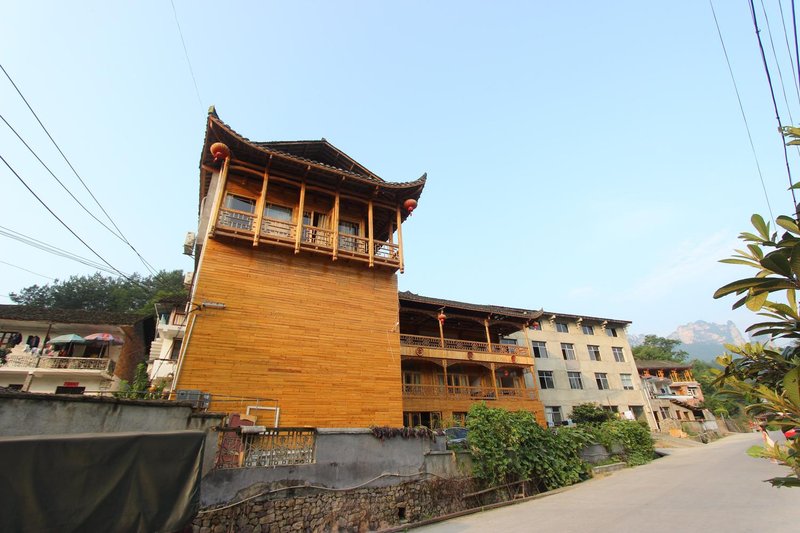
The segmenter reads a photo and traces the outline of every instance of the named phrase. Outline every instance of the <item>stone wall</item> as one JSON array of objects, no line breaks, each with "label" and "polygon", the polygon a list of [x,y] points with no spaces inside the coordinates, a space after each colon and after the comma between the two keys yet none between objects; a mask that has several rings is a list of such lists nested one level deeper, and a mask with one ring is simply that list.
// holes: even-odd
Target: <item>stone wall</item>
[{"label": "stone wall", "polygon": [[375,531],[393,526],[414,522],[467,509],[461,496],[473,490],[472,480],[465,478],[445,479],[433,478],[410,481],[391,486],[339,491],[314,488],[275,489],[241,504],[217,511],[201,511],[193,522],[193,533],[221,533],[232,531],[243,533],[273,533],[293,531],[314,532],[336,532],[340,531],[357,532]]}]

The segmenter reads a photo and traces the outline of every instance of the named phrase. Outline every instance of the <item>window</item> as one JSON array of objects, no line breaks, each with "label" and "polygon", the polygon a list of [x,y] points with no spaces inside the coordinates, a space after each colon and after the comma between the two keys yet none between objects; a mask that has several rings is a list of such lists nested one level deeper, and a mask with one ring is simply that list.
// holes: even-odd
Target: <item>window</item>
[{"label": "window", "polygon": [[534,330],[539,331],[541,330],[541,326],[540,322],[536,321],[532,323],[530,327]]},{"label": "window", "polygon": [[251,198],[243,197],[231,194],[227,194],[225,200],[225,208],[229,209],[253,214],[255,210],[255,200]]},{"label": "window", "polygon": [[599,390],[605,390],[609,389],[609,385],[606,373],[595,373],[595,379]]},{"label": "window", "polygon": [[582,376],[580,372],[575,372],[571,371],[567,373],[571,390],[572,389],[579,390],[583,388]]},{"label": "window", "polygon": [[612,351],[616,362],[625,362],[625,358],[624,356],[623,349],[620,347],[612,347]]},{"label": "window", "polygon": [[548,427],[560,426],[563,420],[563,418],[560,406],[545,406],[545,414]]},{"label": "window", "polygon": [[440,424],[441,416],[441,412],[404,412],[404,427],[415,427],[424,426],[431,429],[438,428]]},{"label": "window", "polygon": [[292,209],[288,207],[283,206],[274,204],[267,204],[264,209],[264,216],[268,218],[289,222],[293,221],[292,220]]},{"label": "window", "polygon": [[617,331],[616,328],[607,327],[606,330],[606,335],[610,337],[618,337]]},{"label": "window", "polygon": [[85,392],[85,387],[77,386],[57,386],[55,393],[58,394],[66,394],[81,395]]},{"label": "window", "polygon": [[532,350],[535,358],[548,358],[548,355],[545,342],[537,341],[532,341]]},{"label": "window", "polygon": [[574,345],[569,343],[561,343],[561,349],[564,360],[575,360],[576,358],[574,349]]},{"label": "window", "polygon": [[670,413],[668,408],[666,407],[659,407],[659,411],[662,419],[669,419],[670,417]]},{"label": "window", "polygon": [[499,339],[499,344],[508,345],[517,345],[517,339],[513,338],[506,337],[500,336]]},{"label": "window", "polygon": [[422,387],[421,385],[422,381],[421,377],[421,373],[417,372],[405,371],[403,374],[404,392],[408,393],[417,394],[422,394]]},{"label": "window", "polygon": [[455,425],[461,427],[465,427],[466,425],[467,412],[452,412],[452,418]]},{"label": "window", "polygon": [[590,358],[593,361],[600,361],[601,359],[599,346],[593,345],[588,345],[588,349]]},{"label": "window", "polygon": [[555,387],[553,375],[553,371],[537,371],[538,376],[541,389],[554,389]]},{"label": "window", "polygon": [[594,335],[594,330],[592,325],[582,325],[582,330],[583,334],[588,335]]},{"label": "window", "polygon": [[569,331],[567,323],[561,322],[556,322],[556,330],[557,332],[568,333]]},{"label": "window", "polygon": [[340,219],[338,228],[339,234],[339,249],[368,253],[364,243],[355,238],[355,237],[360,235],[359,229],[360,227],[358,223],[348,221]]},{"label": "window", "polygon": [[182,339],[174,339],[172,345],[170,356],[170,360],[178,360],[181,349],[182,343]]},{"label": "window", "polygon": [[624,390],[634,390],[634,387],[631,374],[620,374],[621,382]]},{"label": "window", "polygon": [[688,387],[689,394],[692,396],[697,397],[699,396],[699,391],[697,387]]}]

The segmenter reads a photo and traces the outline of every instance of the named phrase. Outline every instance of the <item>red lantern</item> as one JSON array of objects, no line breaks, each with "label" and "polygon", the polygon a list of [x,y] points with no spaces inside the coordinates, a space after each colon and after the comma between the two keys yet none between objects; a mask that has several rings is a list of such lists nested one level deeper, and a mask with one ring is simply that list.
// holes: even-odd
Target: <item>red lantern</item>
[{"label": "red lantern", "polygon": [[447,317],[446,316],[443,311],[440,311],[437,317],[438,320],[442,326],[443,326]]},{"label": "red lantern", "polygon": [[508,370],[504,370],[503,375],[505,376],[503,377],[508,377],[509,373]]},{"label": "red lantern", "polygon": [[513,355],[512,353],[511,358],[512,363],[516,363],[516,355]]},{"label": "red lantern", "polygon": [[467,354],[468,359],[471,360],[474,358],[474,353],[472,351],[468,351]]},{"label": "red lantern", "polygon": [[407,199],[403,204],[403,206],[407,211],[410,215],[414,210],[417,206],[417,201],[414,199]]},{"label": "red lantern", "polygon": [[227,159],[230,155],[230,149],[225,144],[220,142],[216,142],[211,145],[210,151],[214,158],[215,162],[221,159]]}]

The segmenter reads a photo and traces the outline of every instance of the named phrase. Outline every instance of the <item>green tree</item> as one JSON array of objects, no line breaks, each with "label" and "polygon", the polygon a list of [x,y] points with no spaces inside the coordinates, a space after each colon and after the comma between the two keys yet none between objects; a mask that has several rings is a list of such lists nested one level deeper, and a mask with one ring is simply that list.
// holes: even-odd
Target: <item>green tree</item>
[{"label": "green tree", "polygon": [[52,283],[43,286],[35,285],[24,288],[17,293],[10,293],[11,300],[18,304],[49,308],[94,310],[118,312],[138,312],[147,313],[152,311],[154,302],[167,296],[186,295],[183,283],[183,273],[179,270],[173,271],[161,271],[151,276],[144,277],[135,273],[127,279],[103,275],[99,272],[91,275],[73,276],[64,281],[56,280]]},{"label": "green tree", "polygon": [[671,361],[681,363],[687,359],[688,355],[686,351],[677,349],[677,346],[682,343],[679,340],[669,339],[655,335],[646,335],[642,344],[632,348],[632,352],[635,359],[640,360],[658,360]]},{"label": "green tree", "polygon": [[[725,345],[729,352],[716,359],[723,368],[716,381],[726,393],[736,396],[747,402],[746,411],[766,421],[773,427],[785,430],[792,427],[800,427],[800,349],[796,344],[800,337],[800,317],[796,293],[800,285],[800,227],[794,218],[780,215],[775,221],[784,231],[780,237],[760,215],[752,215],[751,220],[756,232],[742,232],[739,238],[746,243],[747,250],[737,250],[734,256],[721,262],[751,267],[757,270],[754,276],[737,280],[722,287],[715,292],[714,297],[718,298],[733,294],[739,297],[733,305],[734,309],[744,306],[766,319],[749,327],[746,332],[766,336],[772,341],[779,339],[792,339],[795,345],[780,351],[758,343],[749,343],[741,346]],[[786,444],[778,443],[761,451],[761,455],[775,459],[790,467],[793,472],[788,476],[768,480],[776,486],[800,486],[800,439]]]},{"label": "green tree", "polygon": [[740,414],[744,407],[744,402],[720,391],[716,381],[720,368],[705,361],[695,359],[691,362],[694,379],[700,384],[705,399],[703,407],[709,410],[717,416],[732,417]]}]

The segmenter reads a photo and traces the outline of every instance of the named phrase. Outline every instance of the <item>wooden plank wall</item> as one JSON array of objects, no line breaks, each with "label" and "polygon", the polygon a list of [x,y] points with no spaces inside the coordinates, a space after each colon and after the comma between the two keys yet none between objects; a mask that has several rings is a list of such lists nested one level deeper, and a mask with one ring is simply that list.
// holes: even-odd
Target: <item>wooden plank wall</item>
[{"label": "wooden plank wall", "polygon": [[[394,272],[344,260],[333,262],[328,258],[264,246],[256,248],[210,239],[198,275],[195,302],[212,301],[225,303],[225,310],[207,309],[198,312],[188,345],[177,389],[199,389],[216,395],[269,398],[278,399],[282,426],[361,427],[376,425],[402,426],[402,407],[399,335],[394,327],[398,320],[397,278]],[[237,413],[239,405],[214,402],[211,409]]]}]

